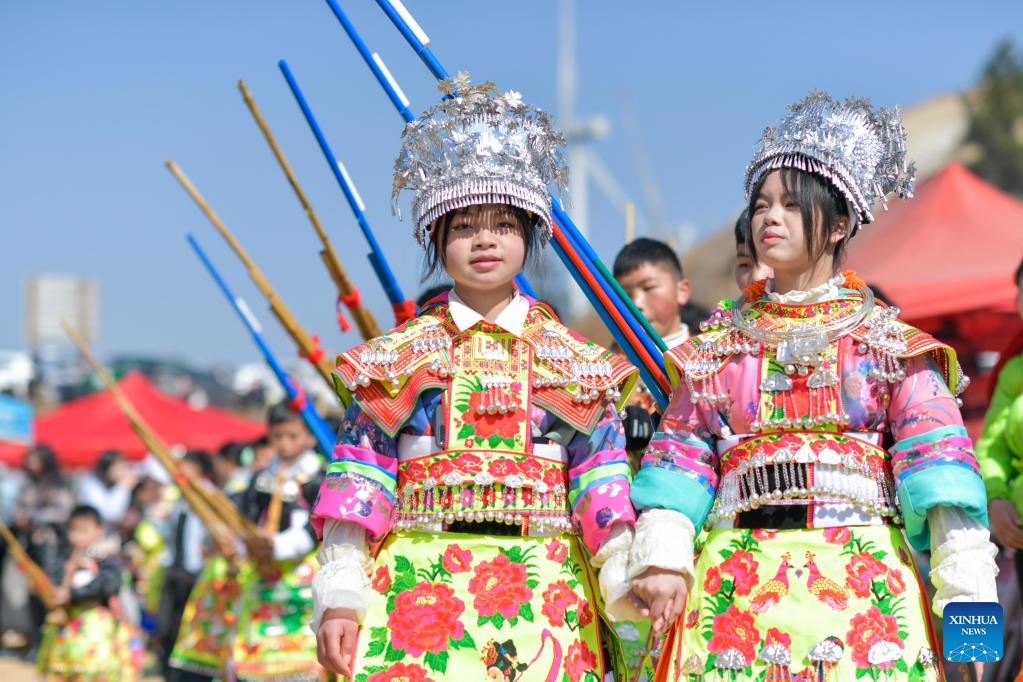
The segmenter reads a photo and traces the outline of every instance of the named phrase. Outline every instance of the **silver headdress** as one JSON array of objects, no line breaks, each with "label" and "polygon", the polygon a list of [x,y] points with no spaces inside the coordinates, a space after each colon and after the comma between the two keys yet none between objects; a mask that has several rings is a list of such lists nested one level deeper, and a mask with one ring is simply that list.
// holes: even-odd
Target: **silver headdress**
[{"label": "silver headdress", "polygon": [[439,217],[452,210],[485,203],[509,204],[535,214],[544,244],[552,235],[551,204],[548,188],[553,185],[560,193],[565,191],[568,170],[563,157],[565,141],[548,114],[523,102],[520,94],[514,91],[499,93],[492,82],[470,87],[468,73],[461,72],[453,78],[444,80],[439,87],[448,97],[407,124],[402,134],[401,152],[396,160],[391,206],[396,213],[398,196],[403,189],[415,192],[411,206],[417,241],[425,247],[430,226]]},{"label": "silver headdress", "polygon": [[784,167],[796,168],[823,176],[843,194],[861,224],[873,222],[872,207],[878,202],[887,209],[886,195],[894,192],[903,197],[913,196],[915,169],[906,159],[906,136],[898,109],[873,108],[868,100],[851,98],[841,103],[822,91],[814,91],[801,101],[791,106],[789,114],[775,127],[766,128],[755,148],[754,159],[746,171],[745,191],[748,198],[755,184],[769,171]]}]

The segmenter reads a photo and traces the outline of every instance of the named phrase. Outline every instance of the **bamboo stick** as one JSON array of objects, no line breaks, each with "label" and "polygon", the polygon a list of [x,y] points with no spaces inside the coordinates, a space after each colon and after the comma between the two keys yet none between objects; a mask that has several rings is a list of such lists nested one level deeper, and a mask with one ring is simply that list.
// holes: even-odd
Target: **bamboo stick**
[{"label": "bamboo stick", "polygon": [[18,567],[25,575],[33,590],[38,596],[47,610],[53,610],[57,607],[54,596],[54,585],[46,573],[28,554],[18,541],[14,534],[6,524],[0,521],[0,534],[6,542],[13,557]]},{"label": "bamboo stick", "polygon": [[325,356],[308,335],[288,308],[270,285],[262,272],[194,185],[173,160],[167,160],[166,165],[182,186],[246,266],[250,277],[266,298],[273,313],[299,348],[300,354],[314,366],[332,391],[334,386],[331,376],[333,368]]},{"label": "bamboo stick", "polygon": [[[341,297],[351,297],[359,293],[348,276],[307,196],[298,181],[294,172],[282,151],[244,81],[239,80],[237,84],[247,106],[266,140],[318,236],[323,247],[320,255]],[[348,307],[363,338],[367,340],[380,336],[382,332],[371,311],[360,303]]]}]

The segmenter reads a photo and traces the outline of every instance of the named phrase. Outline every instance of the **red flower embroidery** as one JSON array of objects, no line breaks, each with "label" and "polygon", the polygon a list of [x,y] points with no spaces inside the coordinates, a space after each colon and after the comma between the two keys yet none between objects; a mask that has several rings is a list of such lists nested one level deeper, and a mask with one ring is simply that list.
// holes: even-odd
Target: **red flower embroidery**
[{"label": "red flower embroidery", "polygon": [[846,566],[846,584],[859,598],[866,598],[870,596],[872,584],[875,577],[882,575],[888,570],[882,563],[866,552],[861,552],[852,558]]},{"label": "red flower embroidery", "polygon": [[427,478],[428,472],[426,465],[421,461],[412,461],[407,464],[402,466],[402,470],[404,480],[414,482],[419,482]]},{"label": "red flower embroidery", "polygon": [[796,450],[802,447],[803,443],[803,439],[792,434],[785,434],[772,443],[776,449],[790,448]]},{"label": "red flower embroidery", "polygon": [[734,648],[740,651],[746,659],[747,664],[751,663],[755,657],[756,647],[760,640],[760,634],[755,625],[753,614],[737,609],[733,603],[724,613],[720,613],[714,616],[712,627],[713,636],[708,643],[708,650],[713,653],[721,653],[730,648]]},{"label": "red flower embroidery", "polygon": [[593,622],[593,614],[588,601],[584,599],[580,601],[577,614],[579,624],[581,627],[585,627],[589,625]]},{"label": "red flower embroidery", "polygon": [[897,552],[900,562],[904,565],[908,567],[913,566],[910,554],[902,547],[899,547]]},{"label": "red flower embroidery", "polygon": [[518,471],[526,480],[539,480],[543,473],[543,466],[536,460],[531,458],[527,458],[517,463]]},{"label": "red flower embroidery", "polygon": [[455,468],[451,460],[446,458],[434,461],[429,466],[429,476],[438,481],[442,480],[446,474],[453,472]]},{"label": "red flower embroidery", "polygon": [[414,589],[404,591],[397,595],[393,609],[388,618],[387,627],[391,632],[393,648],[404,650],[409,656],[418,657],[426,651],[438,653],[448,649],[450,639],[461,640],[464,634],[464,627],[459,618],[465,609],[464,603],[455,597],[455,593],[449,586],[438,583],[420,583]]},{"label": "red flower embroidery", "polygon": [[777,531],[773,530],[761,529],[756,529],[752,531],[752,537],[759,541],[764,541],[772,539],[777,536]]},{"label": "red flower embroidery", "polygon": [[791,637],[787,634],[782,632],[776,628],[770,628],[768,631],[765,642],[768,645],[775,643],[779,643],[783,645],[787,648],[791,648]]},{"label": "red flower embroidery", "polygon": [[481,616],[487,617],[499,612],[506,618],[516,617],[522,603],[531,599],[534,593],[526,584],[526,567],[522,564],[509,561],[506,555],[500,554],[492,561],[480,562],[475,569],[474,576],[469,582],[468,591],[475,596],[473,606]]},{"label": "red flower embroidery", "polygon": [[367,682],[435,682],[427,676],[427,671],[417,664],[413,663],[406,664],[401,662],[397,662],[387,669],[370,675]]},{"label": "red flower embroidery", "polygon": [[832,544],[843,545],[851,540],[851,533],[848,527],[842,526],[838,527],[832,527],[824,529],[824,536],[826,541]]},{"label": "red flower embroidery", "polygon": [[391,578],[388,566],[381,566],[376,571],[371,583],[372,588],[379,593],[384,593],[391,587]]},{"label": "red flower embroidery", "polygon": [[474,425],[474,432],[476,437],[485,439],[491,436],[496,435],[504,439],[514,439],[519,433],[520,425],[526,418],[526,411],[520,406],[515,412],[503,414],[499,412],[492,414],[485,412],[481,415],[477,409],[482,405],[483,393],[472,393],[469,402],[469,409],[462,415],[462,419],[465,423]]},{"label": "red flower embroidery", "polygon": [[596,667],[596,657],[584,641],[576,640],[570,646],[564,661],[564,669],[568,676],[569,682],[579,682],[587,672],[595,671]]},{"label": "red flower embroidery", "polygon": [[720,590],[722,583],[720,569],[716,566],[709,569],[704,584],[704,590],[710,595],[716,594]]},{"label": "red flower embroidery", "polygon": [[690,630],[696,628],[698,621],[698,609],[694,609],[690,611],[686,619],[685,628]]},{"label": "red flower embroidery", "polygon": [[565,617],[567,610],[578,602],[578,597],[565,581],[559,580],[550,585],[543,595],[544,603],[540,611],[545,615],[552,626],[559,627],[565,625]]},{"label": "red flower embroidery", "polygon": [[886,584],[889,591],[894,595],[900,595],[906,590],[906,584],[903,579],[901,571],[897,569],[890,569],[886,578]]},{"label": "red flower embroidery", "polygon": [[456,543],[448,546],[442,558],[442,565],[445,570],[452,574],[467,572],[471,568],[472,556],[471,551],[462,549]]},{"label": "red flower embroidery", "polygon": [[463,473],[471,474],[482,473],[482,460],[478,456],[470,454],[462,454],[456,460],[458,469]]},{"label": "red flower embroidery", "polygon": [[741,596],[748,595],[752,589],[760,580],[756,573],[758,564],[750,552],[743,550],[737,550],[721,564],[721,570],[734,577],[735,594]]},{"label": "red flower embroidery", "polygon": [[508,476],[518,474],[519,468],[514,460],[504,458],[500,458],[491,462],[488,467],[488,472],[496,478],[501,479]]},{"label": "red flower embroidery", "polygon": [[[858,668],[870,668],[869,653],[871,648],[879,642],[888,642],[904,649],[903,641],[898,637],[898,624],[895,616],[882,614],[877,606],[871,606],[866,613],[855,614],[850,622],[851,627],[846,636],[846,641],[852,652],[852,657]],[[890,667],[895,664],[893,660],[879,665],[882,669]]]},{"label": "red flower embroidery", "polygon": [[556,563],[562,564],[567,560],[567,546],[562,542],[555,538],[552,538],[551,542],[545,545],[547,551],[546,558]]},{"label": "red flower embroidery", "polygon": [[565,469],[557,467],[553,467],[545,471],[543,481],[550,487],[560,485],[565,486],[566,482]]}]

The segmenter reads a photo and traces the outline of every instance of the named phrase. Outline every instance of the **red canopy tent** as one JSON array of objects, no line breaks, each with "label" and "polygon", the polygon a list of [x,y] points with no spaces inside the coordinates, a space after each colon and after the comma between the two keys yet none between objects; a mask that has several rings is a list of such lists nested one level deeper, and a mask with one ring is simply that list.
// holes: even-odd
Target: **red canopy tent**
[{"label": "red canopy tent", "polygon": [[966,414],[973,432],[985,408],[987,375],[980,373],[976,360],[979,351],[1000,351],[1022,327],[1015,305],[1016,289],[1012,276],[1023,255],[1023,203],[984,181],[957,162],[953,162],[920,184],[913,199],[893,202],[890,211],[879,213],[876,223],[867,226],[850,244],[849,264],[865,281],[879,286],[892,303],[902,308],[902,318],[954,346],[966,371],[976,381],[966,396]]},{"label": "red canopy tent", "polygon": [[[132,429],[129,420],[123,415],[110,391],[104,390],[71,401],[37,418],[35,426],[35,442],[52,446],[64,468],[87,467],[93,465],[104,450],[113,449],[120,451],[129,459],[142,459],[148,452]],[[132,372],[121,378],[119,385],[145,421],[170,446],[180,445],[186,448],[215,451],[228,441],[255,439],[265,433],[265,425],[261,422],[244,418],[216,408],[194,409],[186,401],[163,394],[142,373]]]}]

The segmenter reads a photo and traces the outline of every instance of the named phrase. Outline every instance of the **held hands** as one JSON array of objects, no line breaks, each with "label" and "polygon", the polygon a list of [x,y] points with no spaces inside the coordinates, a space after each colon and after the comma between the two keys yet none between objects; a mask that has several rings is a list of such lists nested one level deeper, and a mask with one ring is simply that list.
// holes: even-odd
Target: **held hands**
[{"label": "held hands", "polygon": [[1005,499],[992,499],[989,503],[989,517],[991,533],[998,542],[1004,547],[1017,550],[1023,549],[1023,529],[1020,516],[1012,502]]},{"label": "held hands", "polygon": [[359,627],[356,611],[345,608],[335,608],[325,610],[317,634],[317,655],[320,665],[329,671],[344,677],[351,677],[351,665]]},{"label": "held hands", "polygon": [[675,571],[651,567],[632,581],[632,590],[630,597],[643,616],[650,619],[655,633],[660,634],[666,631],[671,624],[682,613],[687,592],[687,587],[683,575]]}]

